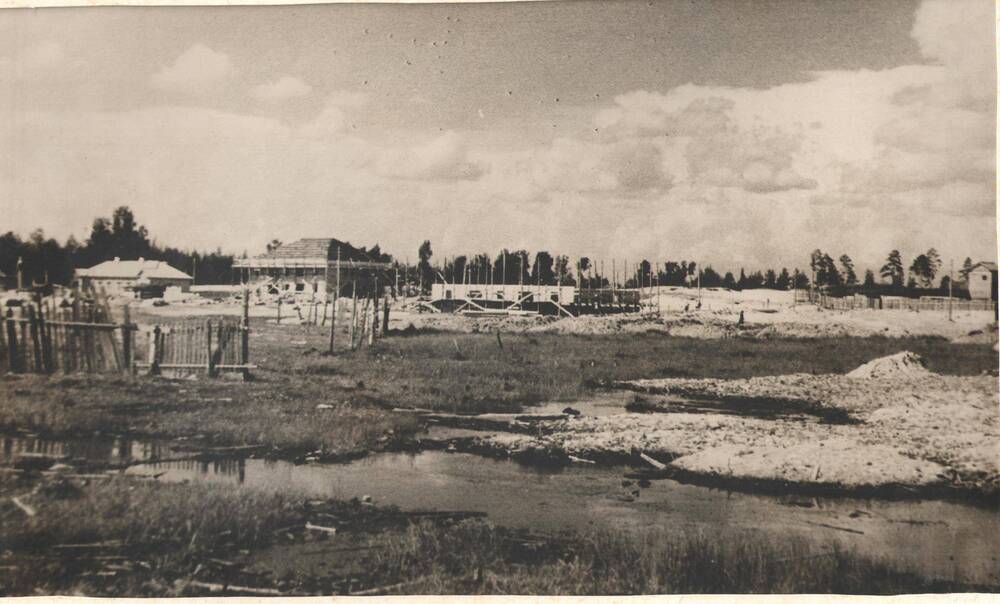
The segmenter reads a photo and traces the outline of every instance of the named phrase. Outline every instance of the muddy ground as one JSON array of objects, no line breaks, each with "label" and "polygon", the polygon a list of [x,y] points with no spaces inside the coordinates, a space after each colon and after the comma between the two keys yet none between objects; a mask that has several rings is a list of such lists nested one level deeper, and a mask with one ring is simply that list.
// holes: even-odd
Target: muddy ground
[{"label": "muddy ground", "polygon": [[[502,341],[488,321],[471,333],[417,329],[396,331],[373,347],[325,355],[329,332],[321,327],[275,324],[253,319],[251,341],[254,381],[106,376],[5,376],[0,382],[0,424],[8,431],[27,430],[52,437],[98,433],[167,438],[191,455],[255,455],[306,462],[355,458],[376,451],[440,447],[544,463],[635,464],[638,477],[715,481],[739,488],[821,488],[832,494],[871,489],[874,495],[888,495],[883,486],[914,497],[991,496],[996,492],[996,377],[979,375],[996,368],[996,354],[981,342],[958,344],[939,338],[707,339],[668,337],[658,328],[635,332],[569,335],[550,331],[502,330]],[[349,592],[389,588],[391,593],[639,593],[665,589],[721,591],[718,584],[697,583],[705,565],[728,555],[731,566],[757,569],[751,576],[732,578],[734,591],[855,591],[884,580],[882,592],[922,584],[848,553],[823,568],[782,569],[746,560],[761,546],[747,536],[745,549],[719,550],[734,537],[658,545],[682,576],[666,575],[669,566],[635,569],[632,561],[654,555],[615,536],[563,538],[523,536],[461,516],[430,518],[379,509],[392,522],[372,523],[367,503],[321,502],[266,498],[118,476],[119,468],[70,466],[63,460],[26,458],[4,472],[0,564],[9,574],[0,580],[7,594],[78,593],[116,595],[193,595],[219,592],[256,595]],[[843,375],[866,361],[910,349],[921,353],[932,373],[852,379]],[[606,415],[561,413],[576,401],[608,388],[633,392],[630,408]],[[473,430],[451,440],[420,439],[429,413],[393,410],[400,407],[425,409]],[[805,555],[798,545],[780,544],[761,559],[786,561]],[[295,570],[282,561],[301,554],[321,556],[323,564]],[[669,465],[653,472],[640,453]],[[555,403],[542,417],[532,416],[535,405]],[[51,569],[57,578],[49,583],[35,568]],[[860,583],[841,583],[849,566]],[[306,528],[306,523],[338,529],[337,534]],[[363,526],[385,528],[364,534]]]},{"label": "muddy ground", "polygon": [[628,407],[633,413],[596,417],[567,416],[559,420],[541,419],[532,423],[533,432],[487,435],[468,444],[518,457],[576,461],[635,461],[640,452],[666,464],[658,474],[708,484],[723,484],[736,488],[879,494],[898,496],[955,496],[997,501],[1000,494],[1000,432],[996,376],[944,376],[925,370],[918,356],[905,352],[868,363],[852,373],[819,375],[799,374],[723,380],[674,378],[609,382],[606,387],[640,392]]}]

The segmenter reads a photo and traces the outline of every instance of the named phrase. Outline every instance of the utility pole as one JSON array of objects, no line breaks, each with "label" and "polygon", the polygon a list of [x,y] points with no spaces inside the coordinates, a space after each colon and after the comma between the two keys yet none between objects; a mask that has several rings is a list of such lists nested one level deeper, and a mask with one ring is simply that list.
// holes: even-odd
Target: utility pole
[{"label": "utility pole", "polygon": [[954,270],[954,259],[950,259],[949,282],[948,305],[948,317],[949,321],[953,321],[952,314],[953,306],[952,302],[952,298],[954,275],[953,268]]}]

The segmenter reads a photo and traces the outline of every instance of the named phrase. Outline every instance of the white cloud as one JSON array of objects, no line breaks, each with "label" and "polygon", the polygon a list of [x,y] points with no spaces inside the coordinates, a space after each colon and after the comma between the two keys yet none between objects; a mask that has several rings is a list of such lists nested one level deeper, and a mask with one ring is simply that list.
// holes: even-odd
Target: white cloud
[{"label": "white cloud", "polygon": [[22,83],[34,81],[55,76],[78,76],[80,70],[86,67],[86,62],[81,59],[68,56],[61,44],[50,40],[37,43],[26,47],[15,55],[11,57],[0,57],[0,81],[13,80]]},{"label": "white cloud", "polygon": [[470,159],[465,138],[456,132],[448,131],[425,142],[409,147],[399,147],[385,150],[376,162],[376,171],[381,175],[393,178],[424,180],[474,180],[482,176],[484,169],[480,164]]},{"label": "white cloud", "polygon": [[153,87],[164,90],[192,94],[201,94],[230,78],[236,72],[228,55],[214,50],[200,43],[192,46],[182,53],[172,64],[162,68],[151,76],[150,82]]},{"label": "white cloud", "polygon": [[[949,13],[934,1],[921,7],[913,34],[929,63],[873,70],[816,72],[806,81],[759,89],[688,84],[665,91],[628,91],[586,117],[560,121],[561,137],[544,140],[551,124],[519,124],[524,130],[504,130],[502,144],[486,130],[372,132],[368,97],[352,90],[332,93],[312,119],[295,123],[207,110],[164,108],[108,114],[32,114],[0,127],[0,200],[14,199],[79,231],[98,212],[129,202],[158,237],[180,244],[241,249],[270,239],[333,234],[403,254],[430,236],[439,255],[512,245],[591,257],[694,259],[727,270],[803,265],[811,248],[852,255],[860,269],[880,262],[890,248],[913,254],[934,245],[946,256],[987,256],[995,253],[995,77],[980,56],[992,52],[992,32],[983,32],[981,4]],[[204,82],[223,80],[233,68],[226,59],[201,76]],[[179,59],[169,80],[177,85],[194,67]],[[14,144],[24,140],[39,141],[25,149]]]},{"label": "white cloud", "polygon": [[266,102],[278,102],[307,96],[312,92],[312,87],[298,78],[290,76],[283,76],[277,80],[263,84],[254,87],[251,93],[257,99]]}]

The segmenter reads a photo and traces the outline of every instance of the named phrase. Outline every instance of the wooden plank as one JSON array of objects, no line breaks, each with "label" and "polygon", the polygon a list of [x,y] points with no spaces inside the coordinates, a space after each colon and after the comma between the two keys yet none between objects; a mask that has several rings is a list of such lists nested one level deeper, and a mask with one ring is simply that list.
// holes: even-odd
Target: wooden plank
[{"label": "wooden plank", "polygon": [[17,332],[16,324],[13,320],[13,313],[12,309],[8,309],[5,323],[7,338],[7,347],[8,351],[7,364],[10,372],[15,373],[19,372],[19,356]]}]

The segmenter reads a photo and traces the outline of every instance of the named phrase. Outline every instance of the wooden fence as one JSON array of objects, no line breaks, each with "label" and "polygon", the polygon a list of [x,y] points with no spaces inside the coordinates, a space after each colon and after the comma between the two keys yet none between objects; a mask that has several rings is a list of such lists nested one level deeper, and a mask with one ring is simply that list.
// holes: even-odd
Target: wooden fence
[{"label": "wooden fence", "polygon": [[[246,379],[253,368],[249,363],[249,329],[248,306],[245,300],[242,319],[191,320],[167,325],[155,325],[142,329],[131,322],[128,306],[124,307],[122,320],[115,322],[110,308],[102,298],[57,303],[54,299],[23,301],[21,306],[8,309],[0,319],[0,373],[75,373],[134,373],[137,368],[144,368],[154,375],[177,375],[200,371],[213,377],[224,371],[239,371]],[[145,347],[139,350],[136,345],[139,331],[145,334]]]},{"label": "wooden fence", "polygon": [[937,311],[947,312],[949,308],[954,312],[979,311],[995,311],[995,303],[989,300],[971,300],[954,298],[950,300],[944,297],[928,297],[914,298],[891,296],[870,297],[861,295],[838,297],[826,295],[821,292],[806,290],[795,290],[795,303],[814,303],[826,309],[833,310],[857,310],[861,309],[884,310]]},{"label": "wooden fence", "polygon": [[58,304],[51,300],[24,301],[20,307],[8,308],[2,319],[0,332],[0,372],[25,373],[86,372],[91,373],[128,371],[132,361],[131,332],[133,328],[126,313],[123,322],[115,322],[107,305],[99,302],[76,300],[71,303]]},{"label": "wooden fence", "polygon": [[147,368],[150,374],[184,375],[194,372],[202,372],[213,377],[224,371],[239,371],[247,378],[252,367],[249,363],[249,329],[243,320],[222,318],[214,320],[191,320],[164,325],[155,325],[145,331],[146,345],[143,352],[139,352],[140,359],[135,362],[136,367]]}]

